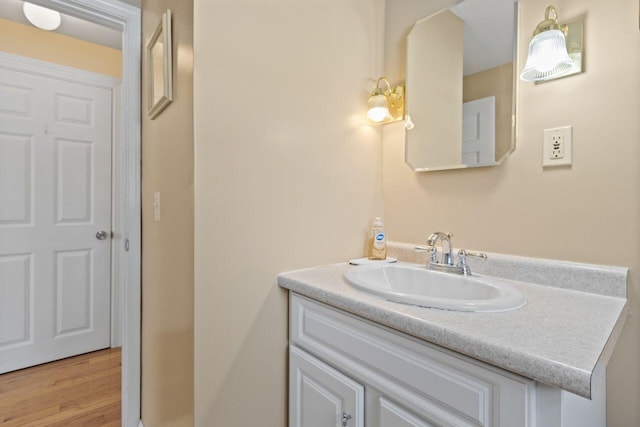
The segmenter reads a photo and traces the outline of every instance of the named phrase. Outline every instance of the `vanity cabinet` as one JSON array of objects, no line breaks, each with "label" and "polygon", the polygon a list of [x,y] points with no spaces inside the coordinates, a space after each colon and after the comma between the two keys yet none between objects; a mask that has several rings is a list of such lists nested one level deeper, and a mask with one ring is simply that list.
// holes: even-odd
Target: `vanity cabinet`
[{"label": "vanity cabinet", "polygon": [[[594,419],[592,411],[581,404],[589,400],[575,396],[579,401],[567,399],[570,394],[434,345],[291,292],[290,308],[289,427],[402,427],[444,426],[529,427],[604,426],[604,418]],[[576,411],[583,412],[583,418],[573,423],[566,407],[577,402]]]},{"label": "vanity cabinet", "polygon": [[[444,350],[294,294],[291,298],[290,377],[290,427],[335,426],[399,427],[404,426],[530,426],[531,402],[535,386],[533,381],[511,374],[484,367]],[[352,417],[343,424],[343,414]]]}]

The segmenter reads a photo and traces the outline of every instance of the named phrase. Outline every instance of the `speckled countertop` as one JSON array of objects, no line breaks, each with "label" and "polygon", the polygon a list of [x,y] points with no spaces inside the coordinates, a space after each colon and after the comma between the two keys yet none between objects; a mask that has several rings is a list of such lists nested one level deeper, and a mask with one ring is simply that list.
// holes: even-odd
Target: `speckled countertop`
[{"label": "speckled countertop", "polygon": [[[503,267],[495,276],[510,280],[508,270],[521,271],[517,266],[534,270],[539,263],[558,277],[585,274],[585,290],[575,290],[579,285],[566,289],[562,286],[529,283],[515,280],[509,282],[525,292],[529,304],[517,310],[499,313],[468,313],[425,308],[391,302],[355,289],[346,282],[343,275],[351,265],[344,263],[284,273],[277,277],[280,286],[318,301],[501,368],[588,398],[591,393],[591,375],[597,363],[606,364],[621,330],[627,313],[626,292],[627,268],[607,267],[490,254],[489,264],[492,260]],[[538,282],[553,281],[536,271],[535,275],[540,276]],[[600,288],[604,289],[604,295],[595,292]],[[592,283],[594,277],[603,283]]]}]

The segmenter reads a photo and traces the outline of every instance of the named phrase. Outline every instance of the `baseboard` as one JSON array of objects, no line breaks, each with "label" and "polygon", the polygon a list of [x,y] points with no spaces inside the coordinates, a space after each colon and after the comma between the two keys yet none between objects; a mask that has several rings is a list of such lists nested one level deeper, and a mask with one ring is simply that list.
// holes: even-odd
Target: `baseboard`
[{"label": "baseboard", "polygon": [[143,424],[142,420],[140,420],[138,426],[139,427],[144,427]]}]

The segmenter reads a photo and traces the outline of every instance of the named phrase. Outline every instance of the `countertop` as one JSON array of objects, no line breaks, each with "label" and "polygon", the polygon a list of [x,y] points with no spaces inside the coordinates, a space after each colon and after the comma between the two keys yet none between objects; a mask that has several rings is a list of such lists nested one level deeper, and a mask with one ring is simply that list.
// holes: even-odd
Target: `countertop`
[{"label": "countertop", "polygon": [[[622,328],[627,313],[626,298],[513,280],[508,281],[523,291],[528,299],[527,305],[519,309],[500,313],[476,313],[441,310],[391,302],[355,289],[344,280],[344,273],[351,265],[343,263],[283,273],[278,276],[278,283],[281,287],[342,310],[525,377],[589,398],[591,394],[591,377],[597,363],[606,364]],[[611,272],[609,279],[623,282],[625,291],[627,270],[619,267],[603,267],[605,276]],[[566,263],[570,268],[581,268],[580,264]],[[597,288],[597,284],[584,283],[588,289]],[[584,264],[585,268],[593,270],[593,266]],[[521,259],[531,263],[530,258]]]}]

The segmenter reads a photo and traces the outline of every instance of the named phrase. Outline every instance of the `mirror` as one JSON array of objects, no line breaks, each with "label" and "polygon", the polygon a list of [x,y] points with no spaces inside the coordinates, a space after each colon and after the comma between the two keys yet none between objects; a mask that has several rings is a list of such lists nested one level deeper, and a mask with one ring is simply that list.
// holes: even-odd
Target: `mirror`
[{"label": "mirror", "polygon": [[407,38],[405,161],[415,172],[489,166],[494,166],[503,162],[515,148],[515,92],[517,72],[516,50],[517,0],[466,0],[416,22]]}]

